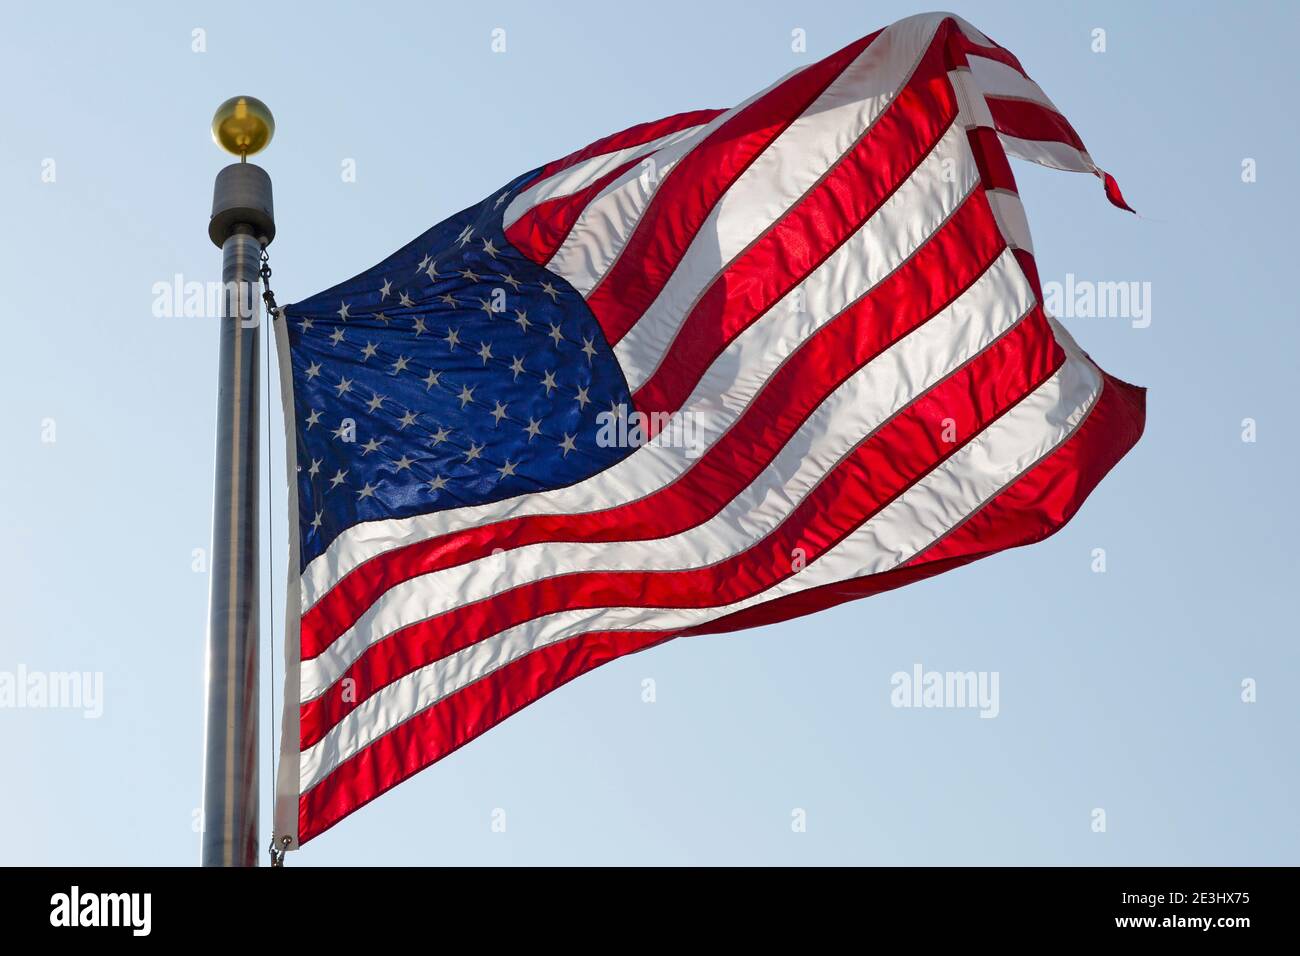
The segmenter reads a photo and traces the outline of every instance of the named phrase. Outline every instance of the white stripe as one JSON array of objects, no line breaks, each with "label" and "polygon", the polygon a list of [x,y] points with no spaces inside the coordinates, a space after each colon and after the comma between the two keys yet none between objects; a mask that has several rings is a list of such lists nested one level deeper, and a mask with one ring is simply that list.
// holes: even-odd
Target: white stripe
[{"label": "white stripe", "polygon": [[656,138],[645,143],[598,155],[567,168],[537,183],[515,196],[507,207],[503,219],[503,229],[507,229],[525,213],[546,201],[575,193],[593,183],[628,160],[651,153],[666,146],[690,137],[703,128],[703,123]]},{"label": "white stripe", "polygon": [[994,128],[994,122],[982,90],[968,69],[959,68],[948,71],[948,77],[957,99],[959,108],[959,122],[965,128],[983,127]]},{"label": "white stripe", "polygon": [[986,96],[1009,97],[1031,101],[1048,108],[1055,112],[1060,112],[1050,99],[1038,85],[1014,68],[996,60],[970,54],[967,59],[973,78]]},{"label": "white stripe", "polygon": [[992,211],[1001,232],[1010,247],[1026,250],[1032,254],[1033,250],[1026,213],[1018,193],[1002,189],[993,189],[985,191]]},{"label": "white stripe", "polygon": [[1026,140],[998,131],[997,136],[1008,153],[1021,159],[1064,171],[1083,172],[1100,175],[1100,170],[1087,152],[1082,152],[1068,144],[1056,141]]},{"label": "white stripe", "polygon": [[[728,345],[683,404],[683,412],[700,423],[700,448],[706,451],[737,420],[774,371],[809,336],[902,264],[946,219],[978,181],[978,169],[964,137],[956,137],[955,166],[922,167],[846,242],[803,282]],[[542,514],[574,514],[600,510],[645,497],[679,477],[692,463],[677,449],[651,444],[642,447],[617,464],[574,486],[461,509],[354,525],[336,538],[325,552],[310,563],[303,575],[303,608],[304,612],[345,574],[379,553],[430,537],[509,518]],[[802,298],[802,312],[794,306]]]},{"label": "white stripe", "polygon": [[917,16],[930,16],[951,17],[957,24],[962,33],[970,40],[978,45],[991,48],[996,47],[995,43],[970,23],[956,14],[921,14]]},{"label": "white stripe", "polygon": [[690,309],[723,269],[813,188],[826,173],[871,128],[909,79],[931,42],[935,22],[924,33],[914,24],[890,27],[870,45],[752,162],[715,204],[656,299],[613,350],[634,392],[657,366]]},{"label": "white stripe", "polygon": [[800,572],[747,599],[719,607],[678,609],[627,607],[561,612],[505,630],[398,680],[368,698],[301,756],[301,788],[307,791],[341,763],[407,719],[454,692],[533,651],[583,632],[613,630],[667,631],[695,626],[789,594],[898,567],[948,532],[1066,439],[1079,426],[1101,391],[1101,376],[1090,362],[1073,354],[1056,374],[914,486]]},{"label": "white stripe", "polygon": [[706,567],[738,555],[776,530],[844,456],[894,414],[989,346],[1032,308],[1037,299],[1009,249],[958,299],[850,377],[825,399],[753,482],[709,520],[671,536],[645,540],[602,542],[541,542],[412,578],[389,589],[321,655],[302,663],[303,702],[324,693],[366,649],[406,626],[542,579],[581,572],[685,570]]}]

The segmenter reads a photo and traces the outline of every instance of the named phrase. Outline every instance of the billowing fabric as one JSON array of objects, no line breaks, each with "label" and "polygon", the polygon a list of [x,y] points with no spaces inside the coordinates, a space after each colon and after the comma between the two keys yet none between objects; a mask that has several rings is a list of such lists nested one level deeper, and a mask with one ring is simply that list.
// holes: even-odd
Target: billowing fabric
[{"label": "billowing fabric", "polygon": [[678,637],[770,623],[898,586],[1054,533],[1143,431],[1144,391],[1105,375],[1045,312],[1028,229],[1007,156],[1100,176],[1112,201],[1124,205],[1117,186],[1090,159],[1078,135],[1010,53],[955,16],[935,14],[907,18],[795,72],[731,110],[699,110],[632,127],[531,172],[421,236],[368,271],[286,310],[276,323],[289,439],[293,524],[284,745],[275,828],[294,848],[546,693],[608,660]]}]

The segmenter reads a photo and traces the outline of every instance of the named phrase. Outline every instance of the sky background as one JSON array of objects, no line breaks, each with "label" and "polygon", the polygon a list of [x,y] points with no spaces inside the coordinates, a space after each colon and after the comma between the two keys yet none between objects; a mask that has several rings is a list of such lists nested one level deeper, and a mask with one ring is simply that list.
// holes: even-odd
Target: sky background
[{"label": "sky background", "polygon": [[[1013,52],[1068,117],[1143,218],[1111,208],[1094,178],[1015,164],[1043,279],[1150,282],[1150,327],[1113,317],[1065,321],[1106,371],[1149,388],[1147,433],[1064,530],[1048,541],[823,614],[740,634],[683,639],[612,663],[559,690],[351,817],[292,857],[290,864],[1297,864],[1300,860],[1296,611],[1297,323],[1295,255],[1297,124],[1286,102],[1297,88],[1294,4],[956,4],[953,9]],[[790,70],[923,7],[896,2],[261,4],[20,4],[0,14],[0,79],[7,90],[0,155],[5,360],[0,375],[1,670],[103,672],[105,708],[97,721],[72,710],[0,710],[0,864],[190,864],[198,861],[208,575],[192,571],[192,552],[210,544],[218,328],[214,319],[154,316],[155,282],[219,280],[219,254],[206,237],[213,176],[226,160],[207,135],[212,109],[231,94],[256,94],[276,113],[276,140],[258,160],[274,178],[278,235],[271,251],[279,302],[295,302],[370,266],[427,228],[529,169],[630,124],[693,108],[731,106]],[[892,708],[890,675],[919,663],[929,670],[998,672],[1001,714]],[[264,585],[263,614],[281,637],[286,523],[278,400],[271,427],[275,487],[263,513],[277,574]],[[269,838],[269,747],[263,745],[263,845]],[[277,728],[264,679],[263,738]],[[491,53],[491,30],[506,29],[506,53]],[[791,52],[793,29],[807,31],[807,54]],[[1242,419],[1257,421],[1257,441],[1242,442]],[[1244,679],[1257,681],[1257,702],[1242,702]],[[1106,30],[1106,52],[1092,52],[1094,28]],[[1241,180],[1246,158],[1256,160],[1257,182]],[[1095,548],[1106,549],[1106,573],[1093,572]],[[1105,809],[1106,832],[1093,832],[1094,808]],[[656,702],[642,702],[644,679],[655,680]]]}]

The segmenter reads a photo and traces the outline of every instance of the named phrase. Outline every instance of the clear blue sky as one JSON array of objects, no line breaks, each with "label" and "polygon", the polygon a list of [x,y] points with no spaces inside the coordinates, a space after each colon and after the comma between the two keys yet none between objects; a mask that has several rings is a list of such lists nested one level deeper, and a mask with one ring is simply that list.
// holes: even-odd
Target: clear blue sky
[{"label": "clear blue sky", "polygon": [[[737,635],[682,640],[611,664],[554,694],[368,807],[292,857],[292,864],[471,863],[1293,864],[1300,861],[1296,621],[1297,313],[1294,299],[1297,125],[1288,104],[1297,87],[1295,5],[1119,3],[1081,6],[958,3],[955,10],[1019,55],[1146,219],[1110,208],[1096,179],[1016,165],[1044,279],[1151,282],[1150,327],[1111,317],[1068,320],[1074,335],[1108,371],[1150,388],[1147,434],[1064,531],[1047,542],[815,617]],[[0,863],[194,863],[198,856],[207,574],[191,571],[192,551],[209,545],[217,336],[212,319],[155,317],[152,288],[158,281],[219,279],[219,255],[205,235],[213,177],[224,161],[206,134],[212,108],[233,93],[258,94],[276,111],[277,139],[260,159],[275,180],[279,235],[271,250],[280,302],[293,302],[351,275],[521,172],[626,125],[685,109],[732,105],[794,67],[921,7],[896,2],[351,4],[19,4],[0,31],[0,75],[8,92],[0,154],[5,345],[0,486],[1,669],[103,672],[105,705],[98,721],[69,710],[0,710]],[[927,669],[999,672],[1000,715],[890,707],[890,676],[919,662]],[[271,506],[277,636],[285,557],[284,502],[278,480]],[[792,29],[807,30],[808,53],[790,51]],[[1241,702],[1241,681],[1257,680],[1257,703]],[[507,52],[489,50],[494,27],[506,29]],[[1257,420],[1257,442],[1241,441],[1242,419]],[[1107,832],[1092,832],[1093,808],[1106,810]],[[1106,29],[1107,51],[1093,53],[1093,28]],[[642,703],[643,679],[656,681],[657,702]],[[1093,573],[1094,548],[1106,549],[1107,572]],[[807,832],[792,832],[794,809],[807,811]],[[1241,181],[1245,158],[1256,160],[1257,182]],[[192,52],[194,29],[206,30],[206,52]],[[356,160],[356,182],[341,181],[344,160]],[[490,829],[495,808],[506,811],[506,832]]]}]

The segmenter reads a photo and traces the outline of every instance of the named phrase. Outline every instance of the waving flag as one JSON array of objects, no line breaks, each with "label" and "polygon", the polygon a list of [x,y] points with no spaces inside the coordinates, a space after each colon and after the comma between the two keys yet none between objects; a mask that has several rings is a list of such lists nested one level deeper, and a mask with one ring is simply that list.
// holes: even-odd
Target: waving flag
[{"label": "waving flag", "polygon": [[1049,535],[1064,524],[1143,430],[1143,391],[1103,374],[1044,310],[1027,227],[1006,155],[1100,176],[1112,201],[1124,205],[1116,184],[1094,164],[1074,130],[1008,52],[957,17],[936,14],[908,18],[793,73],[734,109],[693,111],[626,129],[519,178],[355,278],[287,309],[276,323],[290,450],[293,531],[283,756],[277,789],[276,833],[295,847],[546,693],[608,660],[678,637],[772,623],[907,583]]}]

